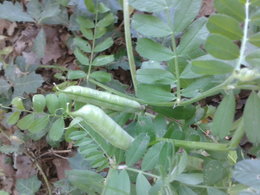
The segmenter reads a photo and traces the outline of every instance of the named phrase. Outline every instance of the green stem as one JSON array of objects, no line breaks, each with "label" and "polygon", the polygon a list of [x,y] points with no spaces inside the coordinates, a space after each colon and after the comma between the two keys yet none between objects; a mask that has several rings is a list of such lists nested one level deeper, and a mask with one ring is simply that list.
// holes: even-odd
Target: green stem
[{"label": "green stem", "polygon": [[243,85],[235,87],[238,89],[251,90],[260,90],[260,87],[259,86],[251,85]]},{"label": "green stem", "polygon": [[243,38],[241,44],[240,51],[240,55],[235,68],[235,71],[239,71],[240,70],[240,66],[241,64],[244,59],[245,52],[248,34],[249,20],[249,7],[250,3],[249,1],[251,0],[246,0],[245,7],[245,21],[243,31]]},{"label": "green stem", "polygon": [[129,5],[128,0],[123,0],[123,10],[124,22],[124,26],[126,46],[129,63],[132,80],[135,92],[137,92],[137,85],[136,74],[136,70],[134,58],[132,44],[130,29],[130,20]]},{"label": "green stem", "polygon": [[[199,185],[185,184],[188,186],[196,188],[206,188],[204,189],[212,188],[212,186],[200,185]],[[214,186],[214,188],[225,190],[229,188],[227,187],[222,187]]]},{"label": "green stem", "polygon": [[58,65],[41,65],[36,68],[44,68],[49,69],[47,68],[54,69],[58,69],[62,71],[66,71],[70,70],[65,67]]},{"label": "green stem", "polygon": [[88,69],[87,78],[87,82],[88,82],[90,75],[91,70],[94,57],[95,40],[96,38],[96,26],[98,18],[98,12],[96,9],[95,18],[95,25],[93,35],[93,40],[91,50],[90,59],[90,63]]},{"label": "green stem", "polygon": [[201,95],[190,99],[185,101],[183,101],[178,104],[176,103],[178,102],[167,102],[157,103],[157,106],[162,106],[167,107],[176,106],[174,105],[182,106],[190,104],[196,102],[209,96],[210,96],[214,95],[218,93],[223,89],[224,89],[227,84],[229,81],[229,79],[227,79],[227,80],[219,85],[216,86],[210,89],[209,90],[202,93],[201,94]]},{"label": "green stem", "polygon": [[244,135],[245,131],[244,127],[243,126],[243,117],[242,120],[241,120],[237,129],[233,135],[232,139],[229,144],[229,148],[232,149],[236,149],[238,146],[240,142]]},{"label": "green stem", "polygon": [[159,138],[155,141],[173,142],[175,146],[180,147],[192,149],[200,149],[216,151],[228,151],[229,149],[227,144],[212,143],[208,142],[202,142],[192,141],[180,140],[164,138]]},{"label": "green stem", "polygon": [[176,49],[176,45],[175,38],[174,34],[171,35],[172,47],[175,57],[174,58],[175,72],[177,88],[177,103],[178,105],[181,101],[181,95],[180,80],[180,75],[179,68],[178,57]]},{"label": "green stem", "polygon": [[160,176],[149,173],[136,169],[128,167],[125,165],[121,165],[117,167],[119,168],[117,169],[123,169],[134,172],[143,174],[144,175],[154,178],[159,179],[160,177]]}]

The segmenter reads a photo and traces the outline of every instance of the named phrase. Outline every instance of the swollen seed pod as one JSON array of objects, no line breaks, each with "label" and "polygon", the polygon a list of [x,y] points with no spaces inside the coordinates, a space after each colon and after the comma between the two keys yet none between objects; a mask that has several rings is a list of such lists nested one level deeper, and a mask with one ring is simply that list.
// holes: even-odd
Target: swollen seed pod
[{"label": "swollen seed pod", "polygon": [[83,119],[90,127],[106,140],[114,146],[121,149],[125,150],[128,149],[134,138],[132,137],[124,130],[112,119],[101,109],[99,107],[92,105],[86,105],[74,112],[68,114],[72,116],[73,117],[79,117]]},{"label": "swollen seed pod", "polygon": [[93,105],[97,105],[101,107],[113,110],[120,111],[133,112],[140,111],[144,109],[142,105],[135,101],[116,95],[106,92],[104,92],[89,88],[85,87],[77,86],[71,86],[63,90],[61,90],[61,92],[67,94],[69,98],[79,102],[93,104]]}]

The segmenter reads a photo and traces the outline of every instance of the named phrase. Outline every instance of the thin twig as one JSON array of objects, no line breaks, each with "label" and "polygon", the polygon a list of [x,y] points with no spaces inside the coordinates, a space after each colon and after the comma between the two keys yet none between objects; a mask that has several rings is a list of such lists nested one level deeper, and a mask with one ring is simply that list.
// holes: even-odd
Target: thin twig
[{"label": "thin twig", "polygon": [[40,165],[38,164],[37,159],[36,161],[34,155],[31,151],[30,153],[33,155],[31,156],[28,152],[24,151],[24,152],[31,160],[36,166],[42,176],[47,187],[48,193],[50,195],[52,195],[52,193],[50,185],[46,176]]}]

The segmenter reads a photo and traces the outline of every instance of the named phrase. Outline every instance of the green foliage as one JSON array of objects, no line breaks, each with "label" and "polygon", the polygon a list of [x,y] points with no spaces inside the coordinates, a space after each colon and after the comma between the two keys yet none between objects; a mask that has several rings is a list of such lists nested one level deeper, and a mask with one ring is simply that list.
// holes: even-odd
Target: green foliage
[{"label": "green foliage", "polygon": [[235,167],[233,175],[234,179],[243,184],[253,188],[253,189],[258,190],[260,189],[259,175],[260,171],[259,166],[260,161],[257,159],[246,159],[248,160],[243,160],[237,163]]},{"label": "green foliage", "polygon": [[102,169],[107,168],[109,163],[107,158],[105,158],[104,154],[101,149],[100,151],[99,145],[99,141],[97,144],[93,139],[92,137],[88,136],[88,133],[83,131],[73,131],[73,132],[69,134],[69,139],[75,142],[75,145],[78,146],[78,151],[84,158],[88,160],[93,168],[98,168],[102,170]]},{"label": "green foliage", "polygon": [[225,96],[220,104],[217,109],[213,120],[212,127],[212,132],[215,136],[216,135],[222,139],[229,134],[229,132],[232,127],[234,117],[235,109],[235,99],[233,94],[229,94]]},{"label": "green foliage", "polygon": [[[136,36],[136,51],[142,59],[141,66],[135,72],[134,57],[129,50],[130,40],[126,41],[132,79],[136,81],[134,94],[125,93],[125,86],[113,79],[113,75],[103,66],[111,64],[116,59],[110,49],[118,35],[112,31],[116,17],[104,1],[85,0],[86,13],[75,15],[79,29],[72,41],[71,48],[82,70],[75,70],[54,67],[61,71],[59,79],[65,81],[54,88],[58,93],[51,92],[47,95],[37,94],[32,96],[32,102],[26,103],[20,96],[34,92],[43,82],[41,76],[34,73],[35,69],[20,70],[26,74],[17,76],[12,74],[17,66],[11,64],[3,68],[5,77],[0,78],[0,97],[6,99],[13,97],[11,111],[5,123],[15,125],[33,140],[37,140],[45,136],[50,146],[55,147],[62,141],[71,142],[77,149],[81,159],[77,155],[69,160],[72,170],[66,171],[67,178],[55,184],[57,188],[65,185],[61,192],[75,194],[163,194],[215,194],[220,195],[259,191],[259,159],[243,160],[247,155],[238,145],[245,134],[252,144],[251,155],[259,156],[259,118],[260,114],[259,83],[260,74],[259,69],[260,56],[259,43],[259,18],[258,1],[253,2],[236,0],[215,0],[214,5],[217,12],[208,18],[204,17],[197,18],[202,1],[194,0],[171,1],[167,0],[129,0],[129,4],[136,10],[132,17],[132,35]],[[54,0],[41,2],[33,0],[26,5],[28,12],[24,11],[19,3],[14,4],[6,2],[0,5],[0,10],[11,7],[21,14],[14,17],[11,13],[1,14],[13,21],[36,22],[40,24],[65,24],[68,20],[61,19],[64,8]],[[34,194],[39,188],[41,184],[35,176],[26,180],[17,180],[16,187],[19,193]],[[245,104],[244,112],[236,116],[236,96],[241,89],[252,90]],[[34,41],[34,51],[40,58],[44,56],[46,37],[42,28]],[[217,107],[202,104],[192,105],[203,99],[222,93],[223,98]],[[0,146],[0,150],[6,153],[17,152],[17,148]],[[125,34],[130,34],[130,28],[125,20]],[[124,1],[124,14],[129,14],[126,8],[128,1]],[[79,80],[81,86],[75,86],[76,81],[69,80]]]},{"label": "green foliage", "polygon": [[[95,5],[91,3],[93,1],[84,1],[89,11],[93,13],[93,20],[82,16],[77,17],[77,22],[83,35],[83,38],[79,37],[75,37],[73,41],[74,48],[74,53],[79,63],[83,66],[82,68],[86,70],[88,69],[88,73],[87,77],[89,78],[92,66],[102,66],[110,64],[114,61],[114,54],[108,55],[100,54],[98,53],[103,52],[108,49],[113,45],[113,39],[110,37],[105,37],[109,27],[115,22],[115,16],[110,12],[108,8],[104,7],[106,9],[95,9]],[[105,6],[100,2],[98,6]],[[88,66],[88,68],[85,67]]]},{"label": "green foliage", "polygon": [[38,180],[37,176],[33,176],[27,179],[18,179],[16,183],[16,190],[17,190],[19,194],[34,195],[39,189],[41,185],[41,181],[39,180]]},{"label": "green foliage", "polygon": [[244,115],[244,128],[246,129],[246,133],[249,140],[254,143],[259,144],[260,142],[260,137],[258,133],[259,131],[259,122],[258,118],[259,114],[260,100],[259,96],[254,92],[252,92],[247,101],[245,106]]}]

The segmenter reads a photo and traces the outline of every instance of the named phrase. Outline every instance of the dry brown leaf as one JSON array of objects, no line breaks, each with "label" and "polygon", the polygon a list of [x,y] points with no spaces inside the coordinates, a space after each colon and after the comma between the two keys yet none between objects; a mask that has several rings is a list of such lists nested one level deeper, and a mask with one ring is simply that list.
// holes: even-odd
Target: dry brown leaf
[{"label": "dry brown leaf", "polygon": [[8,157],[8,156],[4,154],[0,154],[0,170],[2,170],[2,171],[4,175],[4,176],[9,177],[13,177],[15,173],[15,172],[12,166],[10,159],[10,157]]},{"label": "dry brown leaf", "polygon": [[36,36],[37,36],[38,30],[37,28],[31,25],[27,25],[25,29],[25,30],[22,31],[21,34],[15,42],[14,45],[15,52],[19,55],[23,52],[29,47],[30,48],[33,44],[33,42]]},{"label": "dry brown leaf", "polygon": [[40,60],[39,59],[35,53],[31,51],[32,52],[22,52],[22,56],[24,57],[26,64],[32,65],[36,65],[40,64]]},{"label": "dry brown leaf", "polygon": [[22,178],[29,178],[29,177],[37,174],[37,171],[30,158],[26,156],[22,155],[18,155],[20,156],[17,156],[16,161],[16,166],[17,170],[16,173],[16,177],[17,179]]},{"label": "dry brown leaf", "polygon": [[198,17],[207,16],[208,16],[215,12],[214,5],[214,0],[204,0],[199,14]]},{"label": "dry brown leaf", "polygon": [[57,62],[57,60],[61,57],[64,52],[62,48],[60,46],[59,34],[57,28],[52,27],[48,26],[47,25],[44,29],[46,34],[47,40],[45,51],[45,55],[42,60],[42,61],[43,64],[47,64],[52,61]]},{"label": "dry brown leaf", "polygon": [[7,30],[12,23],[13,22],[6,21],[8,20],[0,19],[0,34],[3,35],[5,30]]},{"label": "dry brown leaf", "polygon": [[65,177],[65,172],[66,170],[70,170],[71,169],[69,165],[69,162],[65,159],[55,158],[57,159],[55,159],[52,161],[56,168],[57,174],[59,180],[62,179],[66,178]]}]

